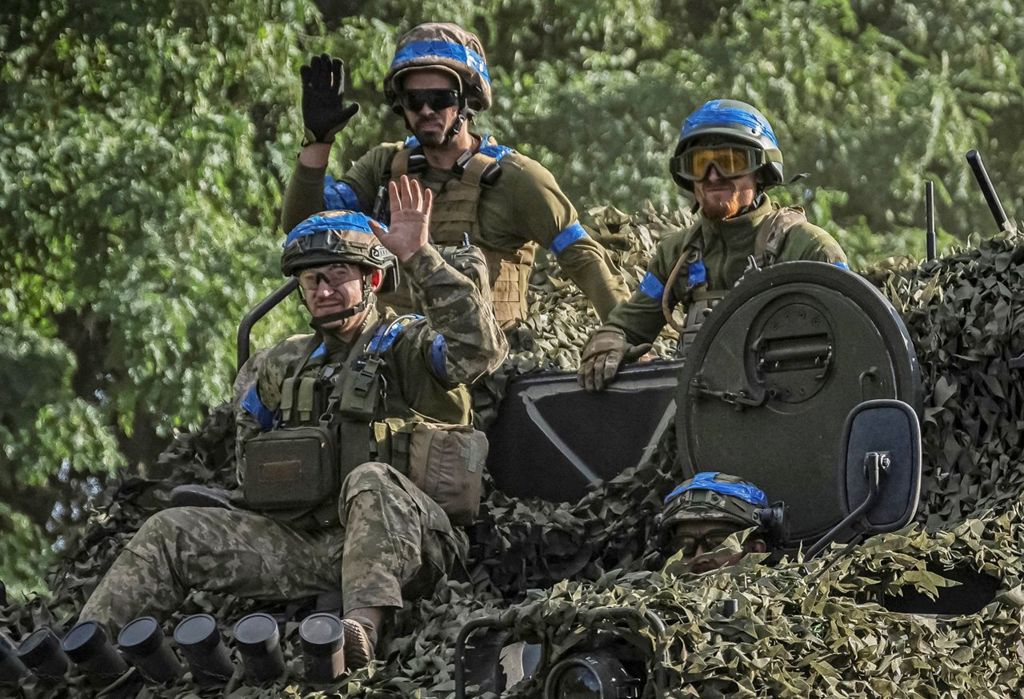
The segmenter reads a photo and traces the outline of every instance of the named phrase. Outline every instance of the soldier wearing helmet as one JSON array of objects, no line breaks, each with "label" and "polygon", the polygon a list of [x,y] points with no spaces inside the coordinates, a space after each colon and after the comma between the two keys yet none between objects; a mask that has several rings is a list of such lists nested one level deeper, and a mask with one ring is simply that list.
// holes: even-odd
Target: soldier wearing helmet
[{"label": "soldier wearing helmet", "polygon": [[[327,211],[307,218],[287,235],[282,256],[283,274],[296,278],[315,333],[290,338],[253,357],[255,379],[236,410],[242,508],[174,507],[153,515],[132,539],[84,606],[79,619],[99,621],[115,632],[140,614],[170,615],[193,589],[224,591],[261,600],[288,600],[326,592],[342,593],[346,665],[357,668],[373,658],[374,644],[387,611],[402,606],[403,599],[427,593],[466,551],[466,534],[451,523],[447,511],[421,488],[418,435],[426,433],[444,450],[441,433],[467,448],[456,453],[474,462],[455,464],[464,471],[482,468],[487,440],[467,427],[471,408],[465,385],[499,365],[507,350],[505,338],[477,287],[447,264],[426,241],[432,195],[404,177],[391,185],[392,215],[390,231],[359,212]],[[372,298],[383,286],[393,284],[396,265],[410,282],[429,317],[380,314]]]},{"label": "soldier wearing helmet", "polygon": [[[492,105],[491,82],[483,47],[476,35],[448,22],[420,24],[401,37],[384,82],[384,95],[412,135],[402,143],[383,144],[364,154],[337,180],[324,175],[335,136],[359,108],[344,102],[343,62],[322,54],[301,69],[306,140],[286,193],[282,217],[286,230],[321,208],[344,208],[357,210],[386,219],[387,199],[378,195],[384,185],[404,175],[417,179],[436,194],[430,232],[432,242],[443,248],[454,248],[467,239],[482,249],[497,319],[504,328],[512,328],[525,317],[528,280],[537,245],[549,249],[603,318],[628,292],[603,249],[579,224],[576,211],[550,173],[538,163],[489,137],[472,131],[474,116]],[[407,300],[397,293],[384,299],[395,308],[408,308]]]},{"label": "soldier wearing helmet", "polygon": [[[683,357],[710,308],[734,285],[751,264],[762,267],[784,261],[815,260],[846,267],[846,256],[836,241],[822,229],[809,223],[799,207],[781,207],[768,196],[767,189],[783,182],[783,158],[776,135],[764,115],[749,104],[733,100],[711,100],[687,117],[669,166],[674,181],[696,199],[698,220],[690,229],[665,236],[657,246],[644,278],[631,298],[615,307],[604,324],[594,332],[585,348],[579,372],[580,384],[589,390],[602,390],[612,381],[622,363],[643,355],[667,321],[680,332],[677,354]],[[687,313],[684,328],[675,323],[671,311],[680,303]]]},{"label": "soldier wearing helmet", "polygon": [[[679,552],[695,572],[702,572],[736,563],[748,553],[764,553],[783,544],[785,539],[784,508],[781,504],[770,505],[764,492],[752,484],[734,476],[716,472],[699,472],[691,479],[685,481],[670,492],[664,499],[665,507],[658,521],[659,550],[667,557]],[[740,551],[721,551],[713,554],[731,534],[750,528],[755,529],[745,540]]]}]

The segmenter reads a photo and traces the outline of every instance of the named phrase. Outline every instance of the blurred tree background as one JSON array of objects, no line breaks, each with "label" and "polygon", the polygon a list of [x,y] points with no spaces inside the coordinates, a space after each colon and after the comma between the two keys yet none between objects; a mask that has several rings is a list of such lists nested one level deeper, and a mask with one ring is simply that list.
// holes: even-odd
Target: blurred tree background
[{"label": "blurred tree background", "polygon": [[[335,172],[380,140],[399,140],[405,134],[378,91],[398,34],[421,20],[449,20],[477,31],[487,49],[496,98],[494,109],[478,118],[478,128],[546,164],[581,210],[604,203],[635,212],[647,199],[664,208],[687,206],[667,176],[667,162],[684,116],[709,98],[732,97],[755,103],[769,116],[784,147],[787,175],[809,174],[779,195],[808,209],[812,220],[836,234],[858,268],[893,255],[922,255],[923,179],[936,181],[943,243],[995,231],[962,159],[969,147],[981,149],[1010,213],[1024,212],[1024,18],[1011,0],[778,0],[482,0],[478,2],[365,0],[132,0],[101,4],[79,0],[9,0],[0,9],[0,96],[4,124],[0,138],[0,577],[15,591],[42,590],[40,573],[84,514],[85,499],[113,474],[152,462],[175,430],[195,427],[207,407],[228,399],[234,364],[234,327],[244,311],[278,283],[278,214],[282,191],[302,136],[297,69],[313,52],[327,51],[346,59],[351,94],[363,107],[336,147]],[[298,327],[288,313],[275,312],[254,337],[257,346]]]}]

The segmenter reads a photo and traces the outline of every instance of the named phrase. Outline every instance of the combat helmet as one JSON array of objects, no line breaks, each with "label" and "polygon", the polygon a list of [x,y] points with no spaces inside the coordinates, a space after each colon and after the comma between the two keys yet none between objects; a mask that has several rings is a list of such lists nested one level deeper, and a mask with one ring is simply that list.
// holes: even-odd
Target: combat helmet
[{"label": "combat helmet", "polygon": [[708,101],[684,120],[677,145],[670,161],[670,171],[676,184],[689,191],[693,192],[693,182],[679,175],[682,155],[702,137],[715,136],[720,137],[723,143],[733,143],[751,146],[759,152],[761,160],[758,169],[762,186],[766,188],[783,182],[783,157],[775,134],[769,122],[761,112],[749,104],[738,100],[719,99]]},{"label": "combat helmet", "polygon": [[385,97],[401,115],[398,99],[401,88],[401,78],[410,71],[428,68],[448,72],[457,79],[464,102],[462,109],[469,111],[469,116],[489,108],[492,103],[490,78],[483,48],[477,36],[452,23],[424,23],[413,28],[399,39],[394,58],[384,79]]},{"label": "combat helmet", "polygon": [[380,291],[393,291],[398,285],[398,271],[395,256],[383,246],[374,234],[369,224],[370,219],[362,213],[344,210],[322,212],[309,217],[293,228],[284,241],[281,262],[282,273],[286,276],[294,276],[306,268],[335,263],[352,263],[362,267],[380,270],[385,274]]},{"label": "combat helmet", "polygon": [[660,519],[660,530],[667,533],[672,526],[683,522],[716,520],[729,523],[741,528],[756,527],[774,541],[782,535],[783,506],[779,505],[770,506],[766,494],[753,484],[734,476],[717,472],[698,472],[694,477],[685,481],[670,492],[664,499],[665,508]]}]

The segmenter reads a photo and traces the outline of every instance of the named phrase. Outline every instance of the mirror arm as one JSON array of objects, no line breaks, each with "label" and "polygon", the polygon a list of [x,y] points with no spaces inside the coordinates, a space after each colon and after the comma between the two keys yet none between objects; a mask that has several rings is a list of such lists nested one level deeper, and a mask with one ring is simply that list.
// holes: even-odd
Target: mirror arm
[{"label": "mirror arm", "polygon": [[809,560],[814,557],[836,538],[837,535],[851,523],[857,520],[872,507],[880,494],[882,474],[887,472],[890,464],[890,458],[888,452],[869,452],[865,457],[864,469],[866,477],[869,481],[870,487],[869,492],[864,502],[855,509],[811,546],[805,553],[805,560]]}]

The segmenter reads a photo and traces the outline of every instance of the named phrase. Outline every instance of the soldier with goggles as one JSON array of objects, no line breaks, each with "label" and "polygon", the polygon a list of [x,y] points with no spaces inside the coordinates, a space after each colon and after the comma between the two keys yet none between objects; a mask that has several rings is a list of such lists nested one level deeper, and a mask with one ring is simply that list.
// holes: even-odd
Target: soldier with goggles
[{"label": "soldier with goggles", "polygon": [[[584,350],[578,380],[586,390],[601,391],[613,380],[622,364],[644,355],[667,321],[681,334],[676,354],[683,357],[707,314],[752,264],[760,268],[784,261],[815,260],[846,267],[846,256],[836,241],[822,229],[809,223],[799,207],[780,207],[767,194],[768,188],[783,183],[783,158],[775,133],[764,115],[749,104],[733,100],[711,100],[685,119],[669,168],[675,183],[696,199],[698,220],[691,228],[661,238],[642,281],[631,297],[618,305],[591,336]],[[671,312],[680,304],[686,312],[684,324],[677,323]]]},{"label": "soldier with goggles", "polygon": [[[715,472],[700,472],[672,490],[664,499],[664,511],[657,517],[656,532],[660,554],[667,557],[680,553],[692,571],[700,573],[736,563],[749,553],[766,553],[786,543],[785,508],[781,502],[770,505],[764,492],[753,484],[731,475]],[[719,549],[729,536],[751,527],[753,532],[742,542],[740,550]]]}]

